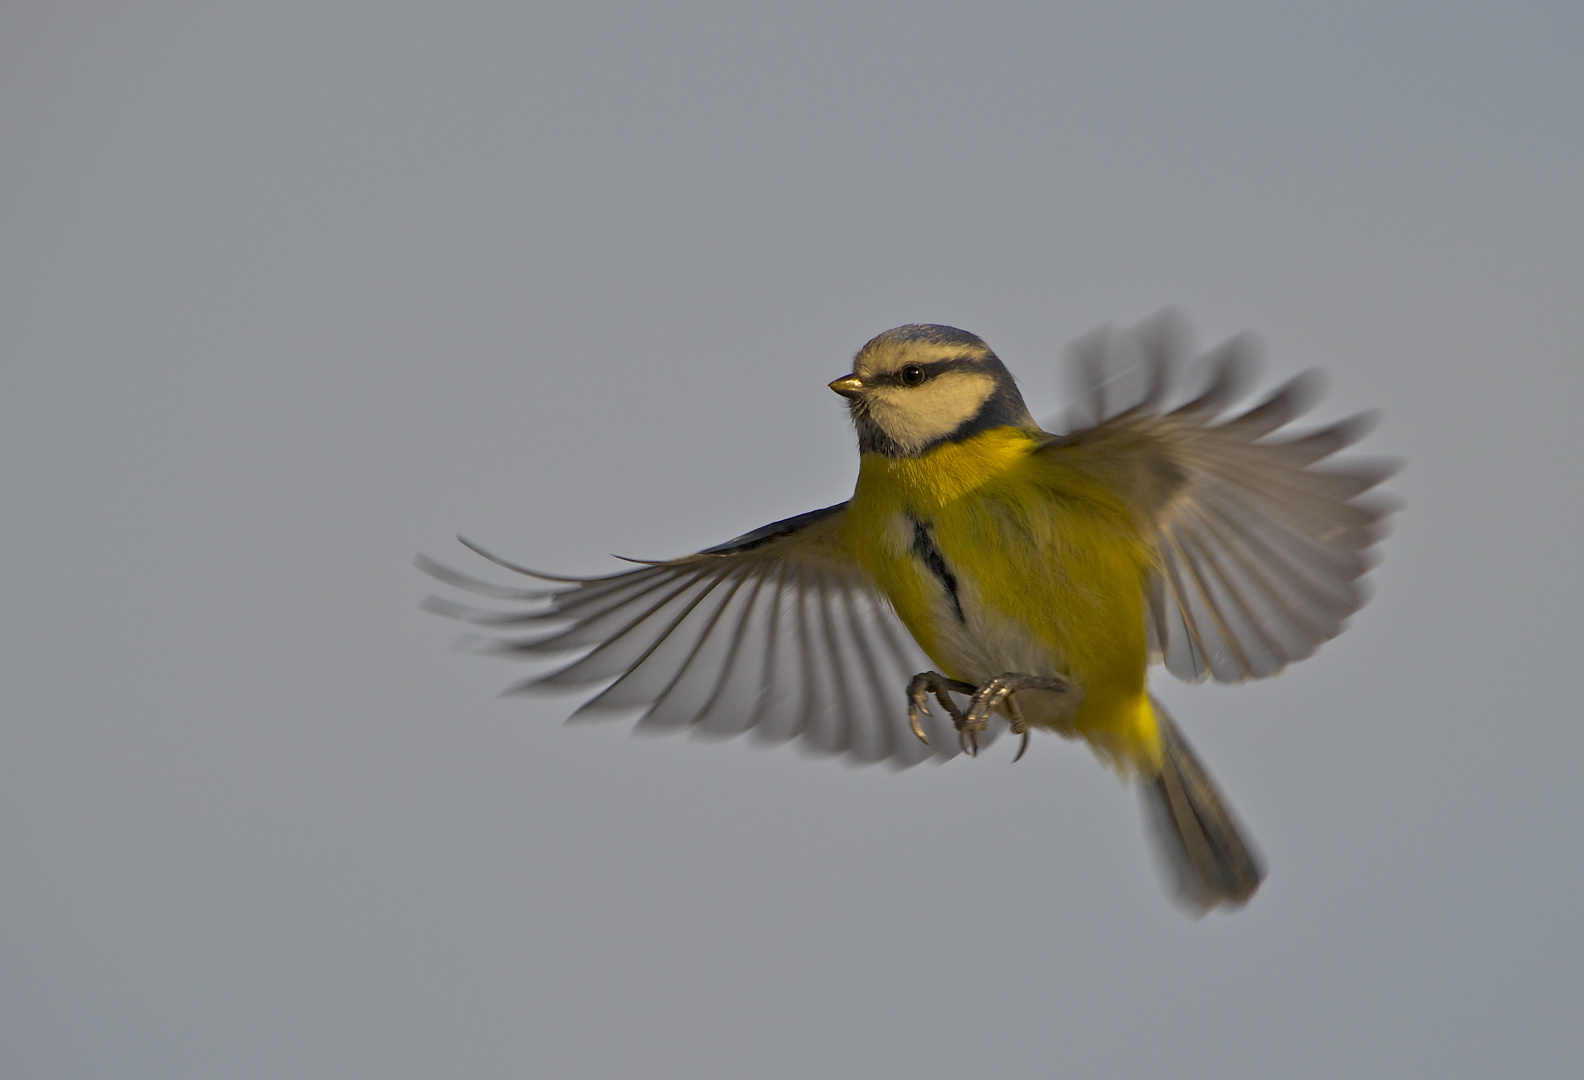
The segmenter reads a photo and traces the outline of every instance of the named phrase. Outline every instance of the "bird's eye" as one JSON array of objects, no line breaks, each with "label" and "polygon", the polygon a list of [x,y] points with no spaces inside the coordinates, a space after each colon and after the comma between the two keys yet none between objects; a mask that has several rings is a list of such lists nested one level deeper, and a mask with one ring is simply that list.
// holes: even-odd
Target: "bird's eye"
[{"label": "bird's eye", "polygon": [[911,364],[903,367],[899,373],[901,382],[904,386],[915,387],[923,383],[927,377],[923,368],[917,365]]}]

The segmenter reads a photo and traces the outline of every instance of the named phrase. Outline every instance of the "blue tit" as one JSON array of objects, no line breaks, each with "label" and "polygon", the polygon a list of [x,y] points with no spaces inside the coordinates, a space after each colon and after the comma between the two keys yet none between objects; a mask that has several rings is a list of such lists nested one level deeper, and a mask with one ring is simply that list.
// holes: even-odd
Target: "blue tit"
[{"label": "blue tit", "polygon": [[428,608],[486,626],[543,628],[532,637],[494,639],[492,650],[531,657],[577,652],[572,661],[513,689],[562,689],[608,683],[574,715],[642,710],[639,727],[794,740],[813,750],[902,766],[974,752],[1008,731],[1026,740],[1034,728],[1081,740],[1139,789],[1178,899],[1193,912],[1246,904],[1264,877],[1261,861],[1216,784],[1146,683],[1151,663],[1185,680],[1235,682],[1273,675],[1338,634],[1365,600],[1362,583],[1392,504],[1370,493],[1392,470],[1379,462],[1322,463],[1364,435],[1362,416],[1297,436],[1277,434],[1313,402],[1316,379],[1300,375],[1248,409],[1231,408],[1247,394],[1251,360],[1240,338],[1199,358],[1204,388],[1183,396],[1177,374],[1189,357],[1178,320],[1165,315],[1130,331],[1099,332],[1074,349],[1079,405],[1062,435],[1034,422],[1008,369],[978,336],[948,326],[913,324],[882,332],[857,352],[852,371],[829,385],[848,402],[861,456],[851,499],[774,523],[695,554],[598,577],[541,575],[467,545],[499,566],[545,583],[535,588],[498,587],[420,558],[420,567],[446,583],[528,609],[489,612],[431,597]]}]

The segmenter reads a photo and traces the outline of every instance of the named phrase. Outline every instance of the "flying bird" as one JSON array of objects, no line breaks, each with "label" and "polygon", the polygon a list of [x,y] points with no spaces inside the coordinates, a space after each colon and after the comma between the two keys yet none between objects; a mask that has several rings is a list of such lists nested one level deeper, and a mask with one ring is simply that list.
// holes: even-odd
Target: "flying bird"
[{"label": "flying bird", "polygon": [[[742,733],[897,766],[976,753],[1005,732],[1020,737],[1019,758],[1035,728],[1077,739],[1139,788],[1177,898],[1194,913],[1246,904],[1264,877],[1261,859],[1208,772],[1146,682],[1152,663],[1187,681],[1237,682],[1273,675],[1338,634],[1364,601],[1363,581],[1392,505],[1372,491],[1394,468],[1378,461],[1328,461],[1367,432],[1366,415],[1295,435],[1283,430],[1314,403],[1317,377],[1303,374],[1246,408],[1253,358],[1243,337],[1191,360],[1180,320],[1168,313],[1127,331],[1098,331],[1072,349],[1077,396],[1061,435],[1034,422],[1008,369],[977,335],[943,325],[911,324],[878,334],[856,354],[852,371],[828,384],[848,403],[861,457],[851,499],[765,526],[695,554],[591,578],[542,575],[465,544],[500,567],[542,582],[533,588],[495,586],[420,557],[419,567],[447,584],[528,608],[490,611],[430,597],[427,608],[491,628],[531,627],[531,637],[493,639],[492,650],[532,656],[578,653],[570,662],[513,689],[603,687],[577,714],[641,710],[640,728]],[[1185,366],[1201,371],[1199,390],[1181,392]]]}]

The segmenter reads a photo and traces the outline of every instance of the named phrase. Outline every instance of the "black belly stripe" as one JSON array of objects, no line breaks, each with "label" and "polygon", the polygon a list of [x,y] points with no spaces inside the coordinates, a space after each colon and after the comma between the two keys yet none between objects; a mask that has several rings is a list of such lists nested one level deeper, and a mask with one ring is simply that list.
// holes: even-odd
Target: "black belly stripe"
[{"label": "black belly stripe", "polygon": [[912,518],[915,528],[912,552],[921,559],[929,571],[943,586],[950,600],[953,612],[959,623],[965,625],[966,621],[959,596],[957,579],[947,565],[943,556],[930,535],[926,524],[916,518]]}]

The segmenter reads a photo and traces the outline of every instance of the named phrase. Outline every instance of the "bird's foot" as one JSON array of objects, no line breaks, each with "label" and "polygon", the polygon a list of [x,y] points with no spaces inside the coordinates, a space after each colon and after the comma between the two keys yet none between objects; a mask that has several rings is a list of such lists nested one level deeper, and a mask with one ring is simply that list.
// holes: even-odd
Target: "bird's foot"
[{"label": "bird's foot", "polygon": [[1021,759],[1028,746],[1028,723],[1011,695],[1019,691],[1033,689],[1064,693],[1070,691],[1070,684],[1065,679],[1008,672],[989,680],[975,690],[966,713],[958,724],[959,736],[963,743],[964,751],[974,756],[977,752],[977,735],[987,727],[989,718],[997,707],[1005,703],[1012,720],[1011,730],[1023,738],[1014,762]]},{"label": "bird's foot", "polygon": [[932,692],[961,734],[965,720],[964,714],[951,698],[949,692],[953,690],[966,695],[974,694],[977,688],[972,684],[951,679],[935,671],[925,671],[914,676],[908,687],[908,714],[910,726],[916,737],[928,745],[928,740],[922,726],[921,716],[929,713],[928,698]]}]

